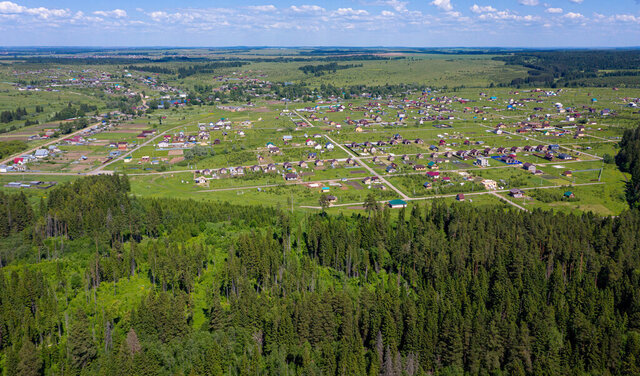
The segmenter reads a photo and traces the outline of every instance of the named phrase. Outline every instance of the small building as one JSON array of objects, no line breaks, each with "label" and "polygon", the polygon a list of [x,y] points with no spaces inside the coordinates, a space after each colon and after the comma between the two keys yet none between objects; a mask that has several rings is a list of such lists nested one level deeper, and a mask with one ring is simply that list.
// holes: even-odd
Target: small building
[{"label": "small building", "polygon": [[564,193],[563,197],[568,199],[572,199],[576,197],[575,196],[573,192],[569,191],[568,191]]},{"label": "small building", "polygon": [[489,159],[484,157],[478,157],[476,160],[475,164],[480,167],[489,167]]},{"label": "small building", "polygon": [[294,181],[298,180],[298,175],[295,173],[289,173],[285,174],[285,180],[288,181]]},{"label": "small building", "polygon": [[514,198],[522,198],[524,197],[524,193],[522,190],[515,188],[513,189],[511,189],[509,194]]},{"label": "small building", "polygon": [[416,165],[413,166],[413,167],[415,171],[422,171],[426,170],[426,167],[424,165],[418,164]]},{"label": "small building", "polygon": [[388,202],[389,207],[393,209],[398,208],[406,208],[407,206],[407,202],[404,201],[399,199],[395,199],[397,200],[392,200]]},{"label": "small building", "polygon": [[465,201],[465,195],[462,193],[460,193],[456,195],[456,200],[459,201]]},{"label": "small building", "polygon": [[534,164],[527,162],[523,164],[523,169],[524,169],[532,173],[535,173],[536,171],[536,166]]},{"label": "small building", "polygon": [[45,158],[49,155],[49,151],[46,149],[39,149],[34,152],[34,157],[38,158],[39,159]]},{"label": "small building", "polygon": [[565,171],[561,174],[566,177],[572,177],[572,171],[568,170]]}]

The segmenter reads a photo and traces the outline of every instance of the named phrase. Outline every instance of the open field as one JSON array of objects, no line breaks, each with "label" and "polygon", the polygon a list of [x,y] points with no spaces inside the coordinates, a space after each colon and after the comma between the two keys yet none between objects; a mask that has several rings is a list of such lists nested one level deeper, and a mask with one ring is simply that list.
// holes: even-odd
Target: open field
[{"label": "open field", "polygon": [[[262,50],[229,52],[228,58],[248,58],[239,66],[219,67],[214,74],[197,72],[181,77],[173,73],[156,73],[122,67],[112,64],[99,64],[84,70],[77,66],[56,65],[45,67],[34,64],[0,69],[2,110],[12,111],[16,103],[24,103],[28,114],[25,118],[42,123],[10,130],[15,121],[6,124],[0,140],[26,140],[30,147],[51,143],[47,157],[29,160],[2,175],[5,180],[20,172],[34,178],[57,173],[65,181],[84,174],[119,173],[130,175],[133,193],[140,196],[179,197],[246,203],[265,203],[298,207],[317,206],[321,192],[337,197],[332,210],[353,211],[371,190],[381,201],[403,197],[420,200],[442,197],[447,200],[459,193],[477,194],[475,202],[500,203],[482,183],[495,180],[497,189],[576,186],[576,196],[591,195],[579,201],[556,203],[525,203],[532,206],[570,211],[592,210],[604,214],[618,214],[624,207],[624,176],[602,160],[616,155],[622,132],[638,123],[638,110],[630,105],[640,96],[638,88],[527,88],[499,87],[527,74],[525,67],[505,64],[497,55],[429,54],[406,50],[390,59],[348,60],[349,68],[317,75],[304,73],[300,67],[318,63],[303,50]],[[66,107],[94,106],[101,125],[73,139],[60,130],[65,121],[46,121]],[[333,87],[349,88],[366,83],[367,87],[387,90],[375,95],[367,88],[332,94]],[[188,66],[177,61],[166,65],[167,72]],[[521,168],[524,163],[535,165],[536,175]],[[478,157],[487,157],[488,166],[479,167]],[[218,52],[193,51],[204,56],[217,56]],[[286,174],[296,174],[294,181],[286,181]],[[580,186],[594,182],[605,183],[597,186]],[[44,112],[35,112],[36,106],[45,106]],[[379,190],[375,179],[384,179]],[[427,175],[438,171],[438,178]],[[275,63],[268,59],[285,58]]]}]

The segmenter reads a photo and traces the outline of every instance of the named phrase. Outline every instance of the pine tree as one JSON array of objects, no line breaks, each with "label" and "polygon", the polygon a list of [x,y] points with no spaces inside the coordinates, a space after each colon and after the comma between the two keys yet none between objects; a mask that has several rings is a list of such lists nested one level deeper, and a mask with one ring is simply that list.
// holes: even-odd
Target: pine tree
[{"label": "pine tree", "polygon": [[36,376],[41,374],[42,361],[34,344],[26,337],[24,337],[21,348],[19,352],[19,361],[17,366],[16,375],[19,376]]},{"label": "pine tree", "polygon": [[83,310],[78,310],[75,319],[71,325],[68,343],[71,356],[71,363],[73,367],[79,370],[85,367],[95,359],[97,352],[89,328],[88,318]]}]

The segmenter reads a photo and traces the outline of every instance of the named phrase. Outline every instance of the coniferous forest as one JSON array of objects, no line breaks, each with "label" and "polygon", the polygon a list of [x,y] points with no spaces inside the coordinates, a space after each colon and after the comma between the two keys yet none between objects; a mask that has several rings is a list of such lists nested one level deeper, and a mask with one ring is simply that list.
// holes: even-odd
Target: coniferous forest
[{"label": "coniferous forest", "polygon": [[[468,204],[446,205],[439,201],[398,211],[371,204],[360,216],[294,213],[276,208],[234,205],[190,200],[138,198],[131,196],[128,178],[117,176],[89,176],[54,188],[45,200],[32,204],[23,194],[0,194],[0,366],[4,375],[426,375],[640,375],[640,213],[629,197],[633,208],[616,217],[476,208]],[[633,173],[638,170],[637,133],[627,133],[617,162]],[[632,173],[631,191],[638,177]]]}]

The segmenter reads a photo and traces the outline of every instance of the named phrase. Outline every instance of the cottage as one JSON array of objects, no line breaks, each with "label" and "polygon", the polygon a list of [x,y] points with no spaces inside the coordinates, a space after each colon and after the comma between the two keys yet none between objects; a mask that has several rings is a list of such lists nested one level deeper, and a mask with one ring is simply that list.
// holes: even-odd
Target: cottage
[{"label": "cottage", "polygon": [[388,202],[389,207],[393,209],[396,208],[406,208],[407,206],[407,202],[398,199],[396,200],[392,200]]},{"label": "cottage", "polygon": [[572,177],[572,171],[568,170],[565,171],[561,174],[566,177]]},{"label": "cottage", "polygon": [[38,158],[39,159],[45,158],[49,155],[49,151],[46,149],[39,149],[34,152],[34,157]]},{"label": "cottage", "polygon": [[536,166],[531,163],[528,162],[523,164],[523,169],[524,169],[532,173],[535,173],[536,171]]},{"label": "cottage", "polygon": [[288,181],[294,181],[298,180],[298,175],[295,173],[289,173],[285,174],[285,180]]},{"label": "cottage", "polygon": [[513,189],[511,189],[509,194],[514,198],[522,198],[524,197],[524,193],[522,190],[515,188]]},{"label": "cottage", "polygon": [[366,177],[361,181],[365,184],[369,184],[376,183],[380,180],[379,179],[377,176],[372,176],[370,177]]},{"label": "cottage", "polygon": [[416,165],[413,166],[413,167],[415,171],[422,171],[426,170],[426,167],[424,165],[418,164]]},{"label": "cottage", "polygon": [[431,182],[425,182],[423,185],[424,188],[427,189],[431,189],[432,187],[433,186]]},{"label": "cottage", "polygon": [[480,167],[489,167],[489,159],[487,158],[482,157],[478,157],[476,160],[475,164]]},{"label": "cottage", "polygon": [[497,182],[493,180],[487,179],[485,179],[481,181],[481,183],[487,191],[488,190],[496,190],[497,188]]},{"label": "cottage", "polygon": [[462,193],[460,193],[456,195],[456,200],[459,201],[465,201],[465,195]]},{"label": "cottage", "polygon": [[572,199],[576,197],[575,196],[573,192],[569,191],[568,191],[564,193],[563,197],[568,199]]},{"label": "cottage", "polygon": [[208,183],[207,179],[203,176],[202,176],[195,178],[195,183],[198,185],[207,185]]}]

